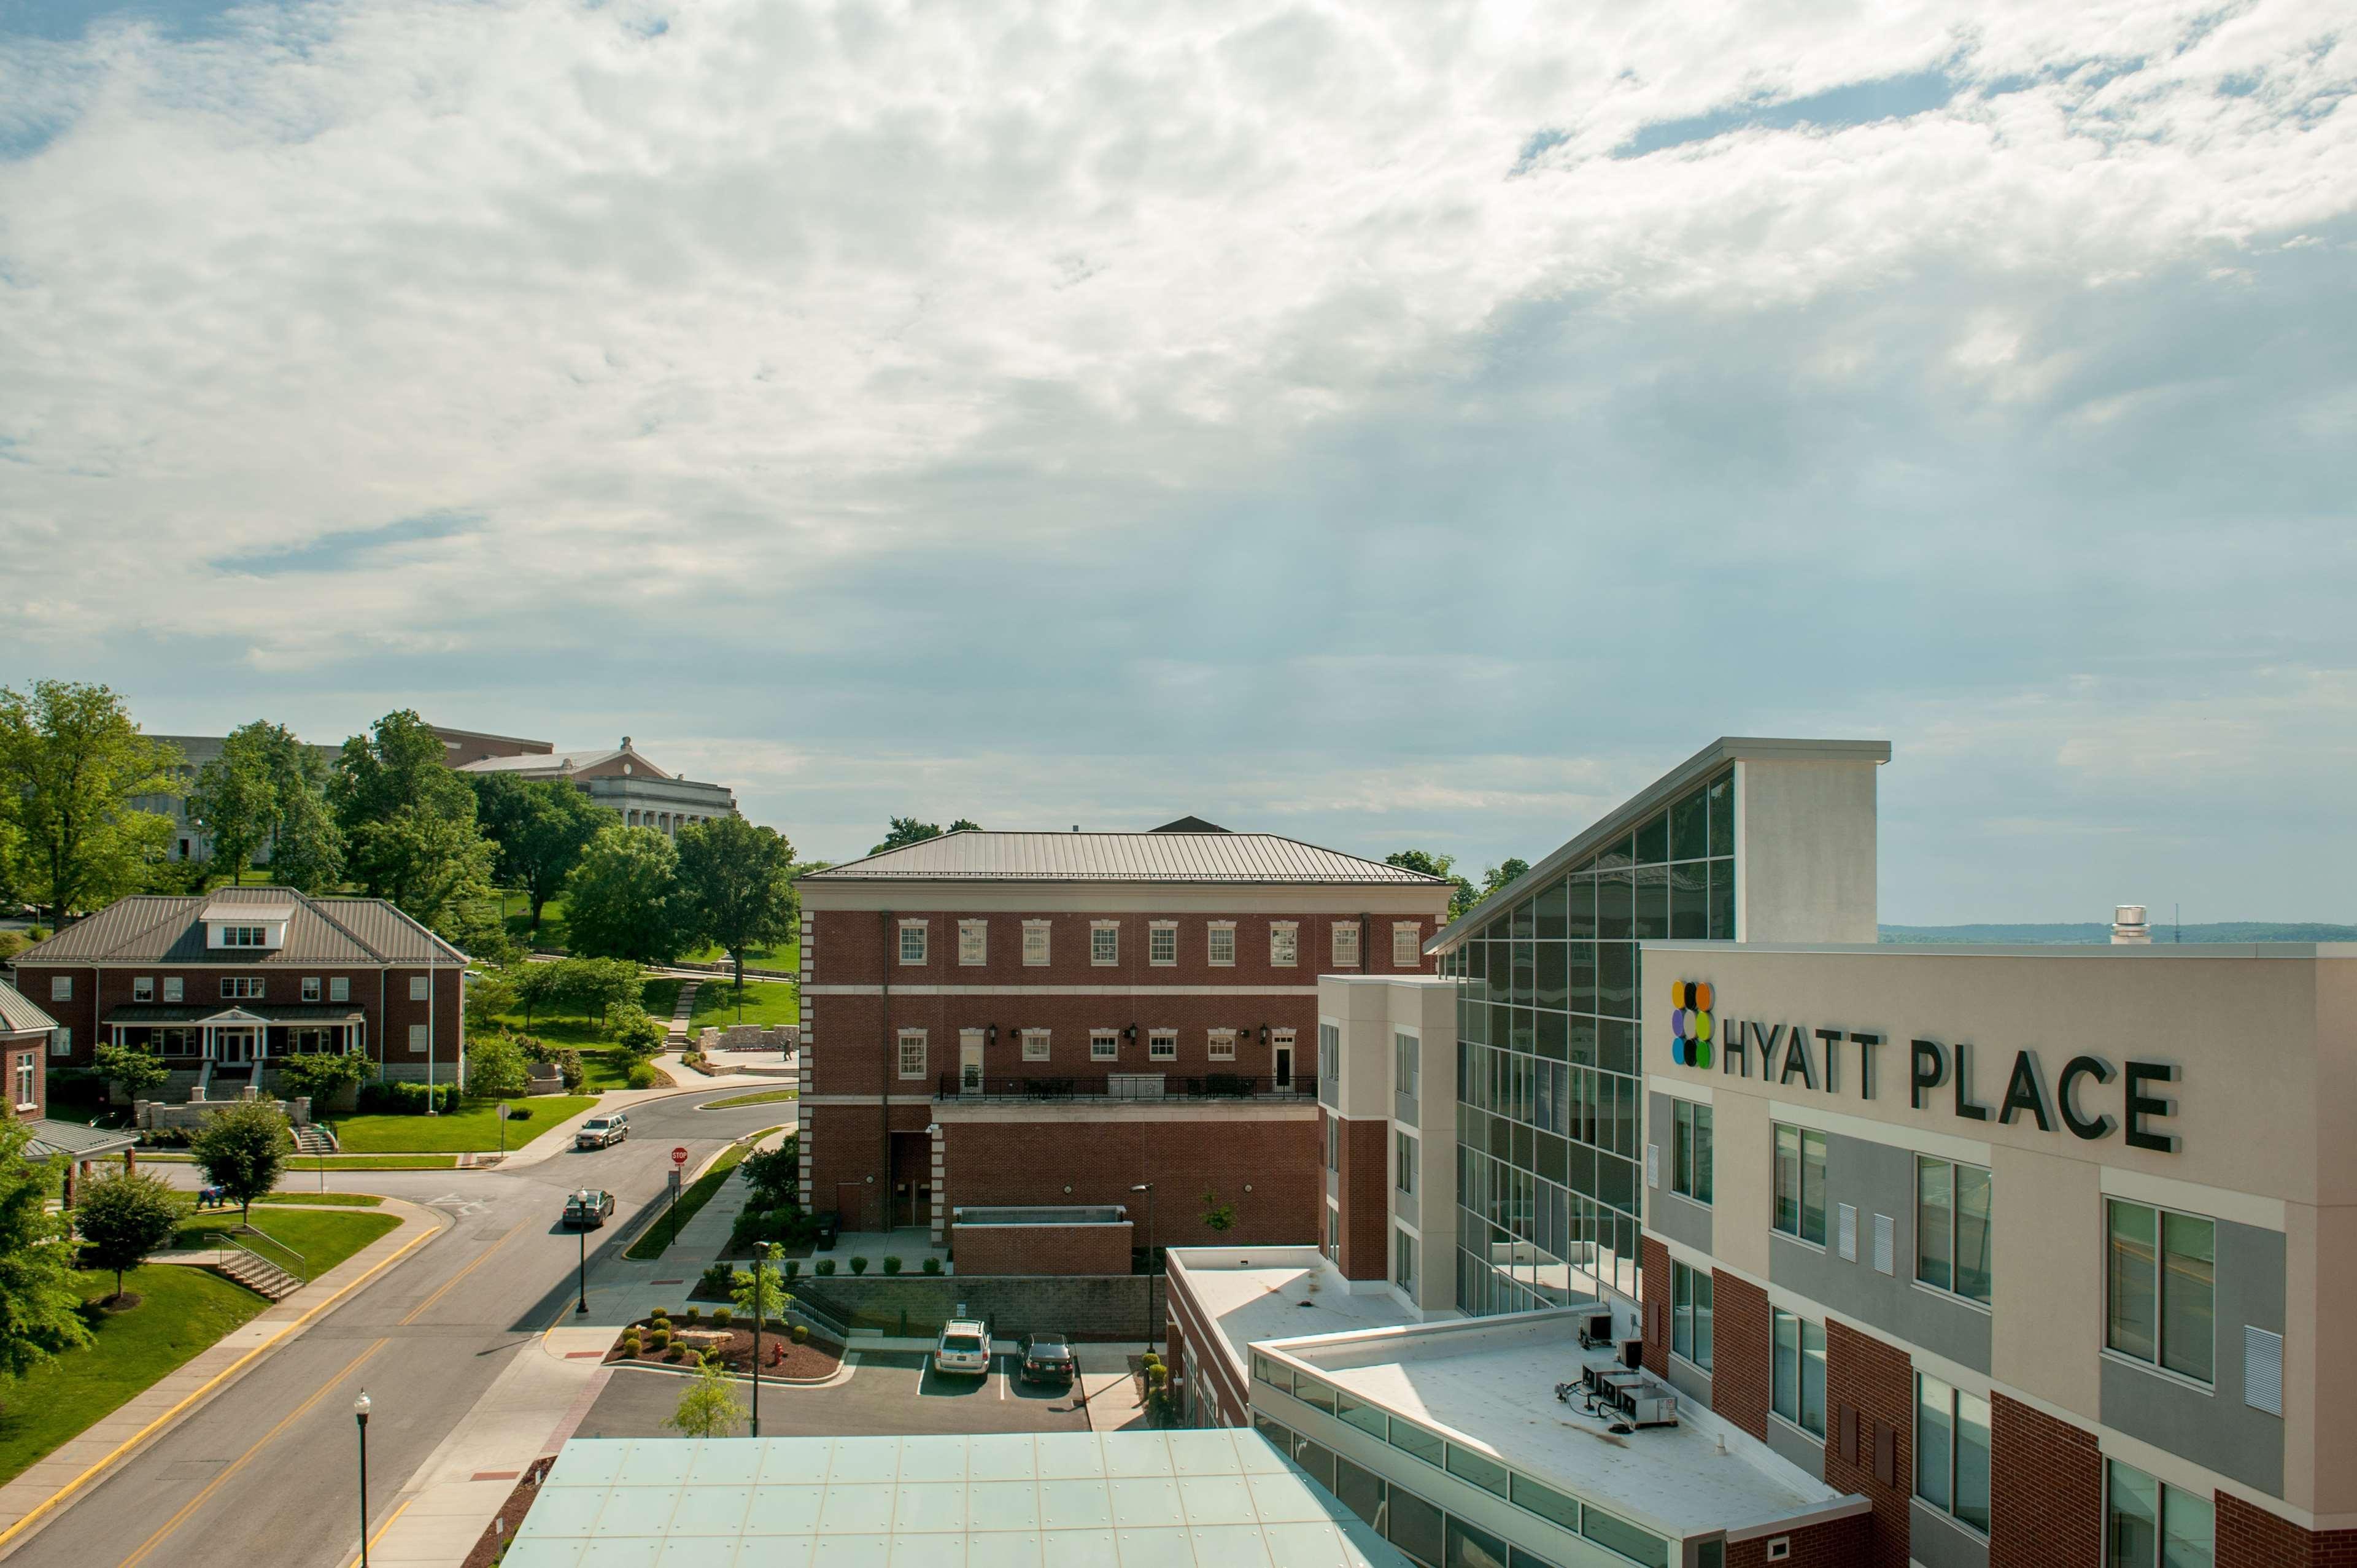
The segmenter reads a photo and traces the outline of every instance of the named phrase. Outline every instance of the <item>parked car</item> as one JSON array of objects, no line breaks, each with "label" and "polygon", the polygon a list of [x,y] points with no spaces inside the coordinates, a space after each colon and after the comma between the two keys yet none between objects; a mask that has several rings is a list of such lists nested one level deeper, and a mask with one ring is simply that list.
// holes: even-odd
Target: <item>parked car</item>
[{"label": "parked car", "polygon": [[583,1188],[569,1195],[565,1207],[563,1223],[566,1229],[600,1229],[607,1219],[616,1212],[616,1201],[613,1193],[601,1189]]},{"label": "parked car", "polygon": [[935,1369],[942,1373],[986,1375],[989,1368],[988,1332],[985,1323],[972,1319],[953,1319],[945,1325],[939,1339],[933,1358]]},{"label": "parked car", "polygon": [[626,1113],[615,1112],[593,1116],[587,1120],[576,1133],[576,1149],[592,1149],[602,1148],[625,1140],[630,1130]]},{"label": "parked car", "polygon": [[1044,1382],[1069,1385],[1076,1375],[1076,1357],[1069,1337],[1060,1333],[1026,1333],[1020,1339],[1020,1377],[1025,1383]]}]

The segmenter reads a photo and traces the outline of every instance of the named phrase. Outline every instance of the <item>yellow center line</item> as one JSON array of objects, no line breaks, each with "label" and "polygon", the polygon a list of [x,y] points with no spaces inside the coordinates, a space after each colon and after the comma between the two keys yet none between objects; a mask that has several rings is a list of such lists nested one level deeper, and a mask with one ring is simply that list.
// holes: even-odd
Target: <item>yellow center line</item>
[{"label": "yellow center line", "polygon": [[530,1222],[526,1220],[520,1222],[489,1247],[471,1262],[453,1275],[401,1320],[401,1326],[409,1326],[484,1263]]},{"label": "yellow center line", "polygon": [[[381,1550],[384,1536],[415,1499],[414,1496],[402,1499],[369,1541],[370,1548]],[[361,1558],[361,1554],[356,1552],[347,1568],[356,1568]]]}]

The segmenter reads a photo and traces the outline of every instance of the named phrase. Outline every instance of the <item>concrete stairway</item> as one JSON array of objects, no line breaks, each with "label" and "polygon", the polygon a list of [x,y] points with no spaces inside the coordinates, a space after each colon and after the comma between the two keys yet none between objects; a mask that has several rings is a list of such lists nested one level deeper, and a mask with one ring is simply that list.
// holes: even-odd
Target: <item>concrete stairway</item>
[{"label": "concrete stairway", "polygon": [[275,1302],[304,1287],[303,1280],[251,1252],[231,1249],[213,1267],[222,1275]]},{"label": "concrete stairway", "polygon": [[291,1128],[298,1155],[314,1155],[337,1153],[338,1145],[331,1132],[318,1123],[307,1123]]},{"label": "concrete stairway", "polygon": [[687,1039],[692,1018],[694,997],[702,983],[696,980],[683,981],[677,997],[673,1015],[668,1032],[669,1040],[683,1042]]}]

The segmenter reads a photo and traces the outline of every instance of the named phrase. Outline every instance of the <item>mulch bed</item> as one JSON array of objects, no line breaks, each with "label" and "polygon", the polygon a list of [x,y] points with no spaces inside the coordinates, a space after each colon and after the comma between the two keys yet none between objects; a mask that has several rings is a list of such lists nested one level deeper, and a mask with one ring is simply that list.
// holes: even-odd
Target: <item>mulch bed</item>
[{"label": "mulch bed", "polygon": [[502,1544],[511,1541],[538,1492],[540,1484],[554,1463],[554,1456],[538,1459],[525,1471],[490,1524],[487,1524],[480,1538],[464,1560],[463,1568],[490,1568],[498,1562]]},{"label": "mulch bed", "polygon": [[[787,1334],[767,1327],[761,1336],[762,1376],[796,1380],[822,1380],[834,1375],[840,1369],[842,1347],[814,1336],[802,1345],[793,1345]],[[647,1348],[637,1359],[626,1355],[619,1335],[605,1359],[607,1365],[631,1363],[645,1365],[687,1367],[693,1364],[687,1352],[675,1343],[662,1352]],[[726,1341],[719,1347],[724,1366],[733,1372],[748,1375],[752,1369],[753,1336],[750,1328],[731,1325]],[[675,1316],[672,1321],[674,1333],[682,1329],[718,1332],[708,1320],[695,1323]],[[652,1337],[646,1319],[637,1324],[645,1340]]]}]

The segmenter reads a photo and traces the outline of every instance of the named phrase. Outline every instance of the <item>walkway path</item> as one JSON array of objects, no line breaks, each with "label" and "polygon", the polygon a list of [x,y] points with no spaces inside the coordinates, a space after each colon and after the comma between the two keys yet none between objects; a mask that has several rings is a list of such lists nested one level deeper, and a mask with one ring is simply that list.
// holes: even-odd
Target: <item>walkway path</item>
[{"label": "walkway path", "polygon": [[689,1034],[694,998],[702,982],[694,978],[682,982],[677,997],[673,1015],[669,1028],[669,1038],[685,1042]]}]

